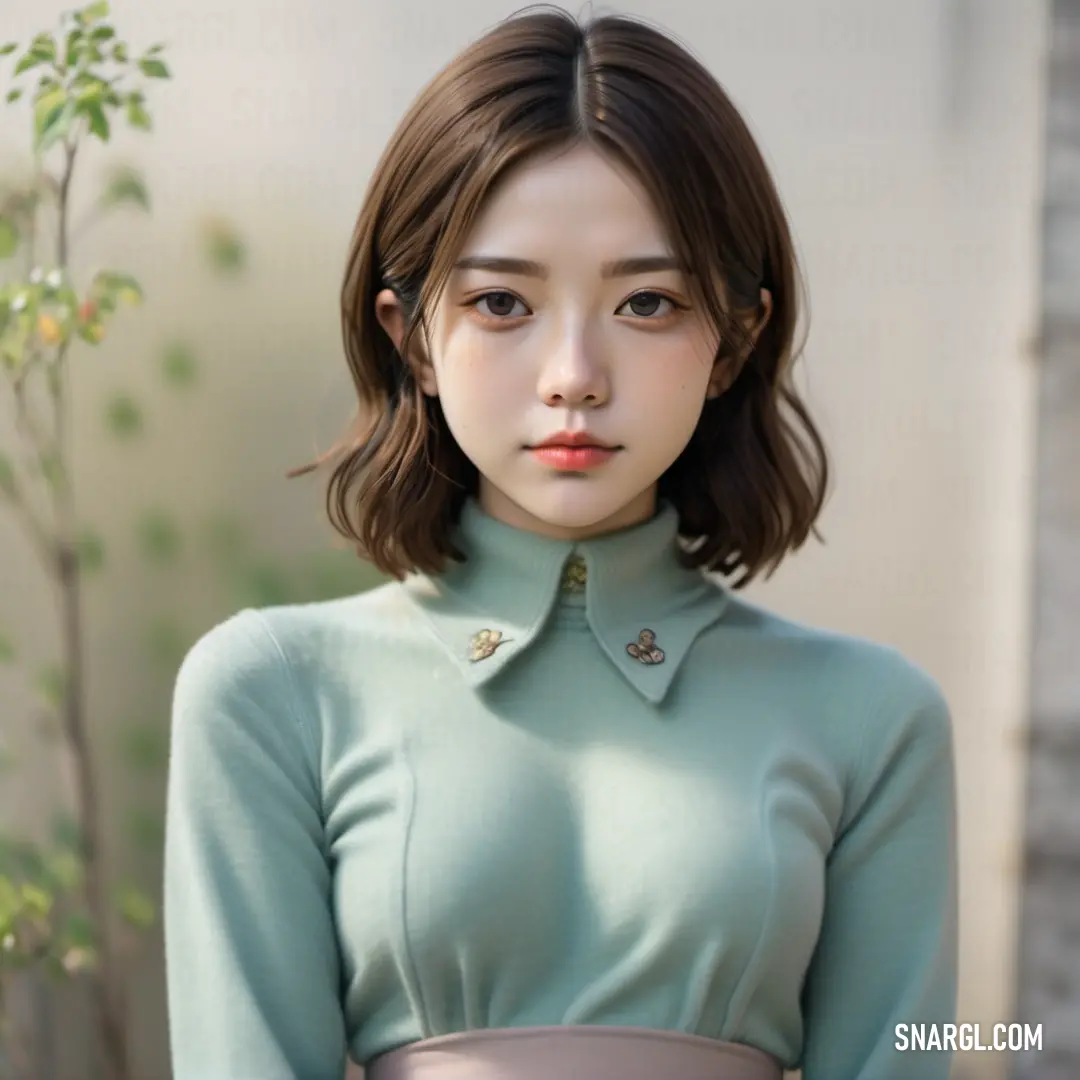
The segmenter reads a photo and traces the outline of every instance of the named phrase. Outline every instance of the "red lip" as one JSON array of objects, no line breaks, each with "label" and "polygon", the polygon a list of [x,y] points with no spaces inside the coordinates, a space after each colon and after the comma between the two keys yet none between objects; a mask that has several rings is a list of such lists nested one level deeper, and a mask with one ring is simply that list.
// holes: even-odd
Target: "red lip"
[{"label": "red lip", "polygon": [[532,449],[543,447],[561,446],[570,447],[594,447],[611,450],[619,448],[615,445],[607,443],[586,431],[576,432],[562,431],[534,445]]},{"label": "red lip", "polygon": [[558,470],[578,472],[600,466],[615,456],[619,450],[612,448],[604,448],[593,445],[578,446],[574,447],[563,445],[549,445],[532,448],[531,453],[540,463]]}]

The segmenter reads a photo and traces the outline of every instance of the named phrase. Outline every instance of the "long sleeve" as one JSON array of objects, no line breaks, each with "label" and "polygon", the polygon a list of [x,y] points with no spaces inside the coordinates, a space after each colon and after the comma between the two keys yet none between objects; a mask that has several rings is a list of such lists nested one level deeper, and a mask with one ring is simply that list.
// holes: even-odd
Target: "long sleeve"
[{"label": "long sleeve", "polygon": [[883,689],[884,709],[868,718],[849,804],[826,868],[826,904],[819,940],[803,990],[804,1035],[803,1080],[946,1080],[951,1065],[949,1052],[897,1050],[896,1025],[954,1023],[957,956],[955,790],[952,732],[948,708],[935,682],[907,663],[894,670]]},{"label": "long sleeve", "polygon": [[261,614],[245,610],[205,635],[186,657],[177,679],[174,698],[167,801],[163,914],[170,1040],[174,1080],[341,1080],[345,1066],[345,1037],[339,990],[340,968],[331,908],[331,875],[323,845],[317,746],[312,729],[304,727],[287,663]]}]

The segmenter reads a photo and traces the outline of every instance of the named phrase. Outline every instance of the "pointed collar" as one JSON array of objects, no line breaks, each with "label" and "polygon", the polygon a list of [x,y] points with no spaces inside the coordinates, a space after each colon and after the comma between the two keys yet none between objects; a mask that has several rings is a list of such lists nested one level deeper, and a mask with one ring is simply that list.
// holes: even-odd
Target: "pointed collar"
[{"label": "pointed collar", "polygon": [[585,619],[608,659],[641,695],[655,705],[662,700],[698,633],[719,619],[730,598],[726,588],[697,569],[684,569],[679,562],[678,511],[662,500],[655,515],[646,522],[584,541],[557,540],[507,525],[486,513],[472,497],[464,503],[453,540],[467,556],[466,563],[450,562],[440,575],[411,575],[402,586],[425,613],[438,639],[459,667],[469,685],[478,688],[508,666],[538,638],[569,579],[583,580]]}]

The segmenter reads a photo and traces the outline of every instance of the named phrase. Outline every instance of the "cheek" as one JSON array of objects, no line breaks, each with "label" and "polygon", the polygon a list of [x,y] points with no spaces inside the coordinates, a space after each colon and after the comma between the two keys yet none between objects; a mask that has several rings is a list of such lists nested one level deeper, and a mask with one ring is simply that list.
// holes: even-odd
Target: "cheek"
[{"label": "cheek", "polygon": [[665,347],[650,350],[650,354],[634,365],[635,394],[642,398],[656,403],[665,402],[671,411],[678,412],[697,408],[707,389],[711,373],[712,355],[699,344],[676,341]]},{"label": "cheek", "polygon": [[710,378],[712,356],[699,347],[689,346],[684,343],[654,352],[647,363],[637,368],[634,391],[634,412],[649,417],[653,435],[651,442],[659,458],[667,458],[680,453],[694,432],[701,415]]},{"label": "cheek", "polygon": [[435,367],[441,405],[452,433],[462,442],[496,426],[502,421],[512,418],[511,404],[520,390],[515,384],[515,368],[491,343],[480,336],[461,333],[451,339]]}]

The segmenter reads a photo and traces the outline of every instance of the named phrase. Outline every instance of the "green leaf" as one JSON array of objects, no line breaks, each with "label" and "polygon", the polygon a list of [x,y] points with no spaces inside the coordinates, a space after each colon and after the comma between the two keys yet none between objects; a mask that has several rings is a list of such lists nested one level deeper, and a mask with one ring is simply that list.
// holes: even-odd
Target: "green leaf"
[{"label": "green leaf", "polygon": [[48,891],[35,884],[23,883],[20,888],[20,892],[25,914],[31,917],[46,917],[53,908],[54,899]]},{"label": "green leaf", "polygon": [[68,947],[92,947],[96,944],[97,938],[96,928],[92,919],[85,912],[73,912],[66,918],[63,928],[63,937]]},{"label": "green leaf", "polygon": [[66,135],[77,110],[77,102],[69,96],[64,86],[47,90],[37,98],[34,108],[34,125],[35,147],[39,152],[43,152]]},{"label": "green leaf", "polygon": [[144,553],[148,557],[162,562],[174,560],[179,553],[181,545],[179,531],[171,519],[161,511],[150,511],[144,515],[139,528],[140,543]]},{"label": "green leaf", "polygon": [[39,34],[33,41],[28,50],[19,60],[16,65],[13,73],[16,77],[26,71],[46,63],[55,64],[57,58],[56,45],[49,34]]},{"label": "green leaf", "polygon": [[110,13],[110,5],[108,0],[99,0],[83,8],[81,13],[87,21],[98,21],[107,18]]},{"label": "green leaf", "polygon": [[105,335],[105,326],[100,320],[90,320],[86,322],[80,322],[78,329],[78,336],[82,339],[93,345],[100,344]]},{"label": "green leaf", "polygon": [[45,859],[45,876],[55,889],[62,893],[74,892],[83,878],[83,855],[80,847],[64,847],[60,850],[52,853]]},{"label": "green leaf", "polygon": [[227,568],[232,566],[243,557],[248,546],[248,539],[241,524],[233,518],[225,516],[217,516],[206,522],[203,531],[206,545],[212,558],[223,564]]},{"label": "green leaf", "polygon": [[18,48],[18,44],[14,42],[8,42],[1,46],[0,47],[0,57],[10,55]]},{"label": "green leaf", "polygon": [[47,31],[41,31],[35,35],[31,42],[30,48],[40,52],[44,55],[56,56],[56,43],[51,34]]},{"label": "green leaf", "polygon": [[48,32],[43,32],[36,35],[31,43],[30,52],[44,62],[55,63],[57,58],[57,43]]},{"label": "green leaf", "polygon": [[115,310],[118,301],[134,306],[142,303],[144,299],[142,287],[136,279],[129,274],[114,271],[104,270],[97,273],[91,283],[89,290],[89,298],[101,311],[110,312]]},{"label": "green leaf", "polygon": [[14,467],[10,460],[5,455],[0,455],[0,493],[10,496],[15,493],[15,474]]},{"label": "green leaf", "polygon": [[138,62],[139,70],[148,77],[152,78],[167,79],[171,77],[169,70],[165,63],[158,59],[149,56],[141,58]]},{"label": "green leaf", "polygon": [[36,148],[39,153],[44,153],[57,143],[65,139],[78,112],[77,102],[68,99],[42,129],[37,144]]},{"label": "green leaf", "polygon": [[127,823],[127,831],[129,838],[137,847],[146,852],[156,854],[161,852],[164,841],[164,823],[160,814],[156,814],[143,810],[134,810],[129,813]]},{"label": "green leaf", "polygon": [[62,458],[54,449],[42,454],[39,464],[41,475],[52,491],[58,491],[63,487],[67,473]]},{"label": "green leaf", "polygon": [[117,42],[114,46],[112,52],[112,57],[115,62],[120,63],[127,63],[129,59],[128,46],[122,42]]},{"label": "green leaf", "polygon": [[103,541],[96,535],[86,533],[79,540],[77,544],[78,557],[81,568],[87,572],[92,573],[100,570],[104,564],[105,552]]},{"label": "green leaf", "polygon": [[0,882],[4,875],[21,879],[39,880],[43,875],[43,858],[37,845],[24,839],[17,839],[9,835],[0,835]]},{"label": "green leaf", "polygon": [[160,620],[148,629],[145,640],[149,652],[154,659],[170,669],[177,670],[192,642],[190,636],[174,623],[166,620]]},{"label": "green leaf", "polygon": [[55,813],[52,820],[52,835],[54,843],[65,852],[80,854],[84,851],[84,841],[83,830],[79,822],[71,813],[62,810]]},{"label": "green leaf", "polygon": [[245,575],[244,587],[251,606],[266,607],[287,604],[295,598],[286,576],[279,568],[267,565],[250,567]]},{"label": "green leaf", "polygon": [[0,632],[0,663],[10,663],[15,659],[16,651],[13,643],[9,637]]},{"label": "green leaf", "polygon": [[116,33],[113,27],[106,26],[98,26],[91,33],[91,39],[96,42],[102,42],[110,40],[114,38]]},{"label": "green leaf", "polygon": [[2,454],[0,454],[0,495],[11,496],[15,494],[15,468],[10,459]]},{"label": "green leaf", "polygon": [[65,65],[69,68],[75,67],[85,46],[85,36],[82,28],[76,27],[69,31],[66,38],[64,51],[65,59]]},{"label": "green leaf", "polygon": [[166,347],[163,359],[163,370],[166,380],[174,386],[183,387],[191,385],[195,380],[197,373],[197,367],[194,355],[190,347],[182,342],[175,342]]},{"label": "green leaf", "polygon": [[5,99],[8,104],[13,103],[19,100],[23,93],[23,88],[14,88],[6,94]]},{"label": "green leaf", "polygon": [[72,81],[70,89],[80,106],[90,101],[101,102],[108,88],[108,84],[100,78],[87,72],[82,72]]},{"label": "green leaf", "polygon": [[67,99],[67,90],[62,86],[47,86],[37,96],[34,103],[34,118],[35,128],[38,133],[58,114]]},{"label": "green leaf", "polygon": [[0,258],[8,258],[15,254],[19,245],[19,233],[14,222],[6,217],[0,217]]},{"label": "green leaf", "polygon": [[101,105],[96,102],[89,102],[83,105],[82,110],[89,120],[89,132],[96,136],[103,142],[108,142],[110,135],[110,126],[109,121]]},{"label": "green leaf", "polygon": [[103,205],[107,207],[125,203],[133,203],[145,210],[150,210],[149,192],[141,175],[133,169],[124,169],[116,172],[110,179],[102,198]]},{"label": "green leaf", "polygon": [[28,52],[22,56],[16,65],[12,75],[17,76],[45,62],[41,57],[31,52]]},{"label": "green leaf", "polygon": [[126,109],[128,123],[132,127],[137,129],[149,131],[152,127],[151,118],[140,102],[137,102],[129,98]]},{"label": "green leaf", "polygon": [[154,924],[156,916],[156,909],[153,900],[142,890],[133,886],[126,886],[118,890],[117,898],[121,914],[125,921],[139,929],[146,929]]},{"label": "green leaf", "polygon": [[155,56],[161,53],[164,49],[165,45],[161,43],[157,43],[147,49],[145,55],[148,56]]},{"label": "green leaf", "polygon": [[143,289],[137,280],[129,274],[109,273],[106,278],[107,286],[116,298],[122,302],[134,306],[141,304],[145,299]]},{"label": "green leaf", "polygon": [[141,432],[143,425],[142,413],[140,408],[133,398],[126,394],[121,393],[114,396],[106,409],[106,419],[109,429],[119,437],[130,437]]},{"label": "green leaf", "polygon": [[8,367],[14,371],[22,370],[26,365],[28,358],[25,353],[28,342],[33,333],[36,316],[36,299],[29,290],[19,288],[11,302],[0,302],[0,320],[5,324],[3,336],[0,340],[0,351]]},{"label": "green leaf", "polygon": [[245,259],[245,252],[243,243],[235,229],[226,222],[215,219],[206,223],[204,230],[207,254],[212,264],[218,269],[225,272],[235,272],[243,266]]},{"label": "green leaf", "polygon": [[167,766],[169,749],[168,738],[159,727],[152,727],[148,725],[140,725],[129,728],[120,735],[122,751],[127,762],[134,770],[156,772]]},{"label": "green leaf", "polygon": [[66,691],[66,676],[64,670],[56,665],[50,665],[40,672],[37,681],[37,690],[46,704],[53,708],[58,708],[63,704]]}]

